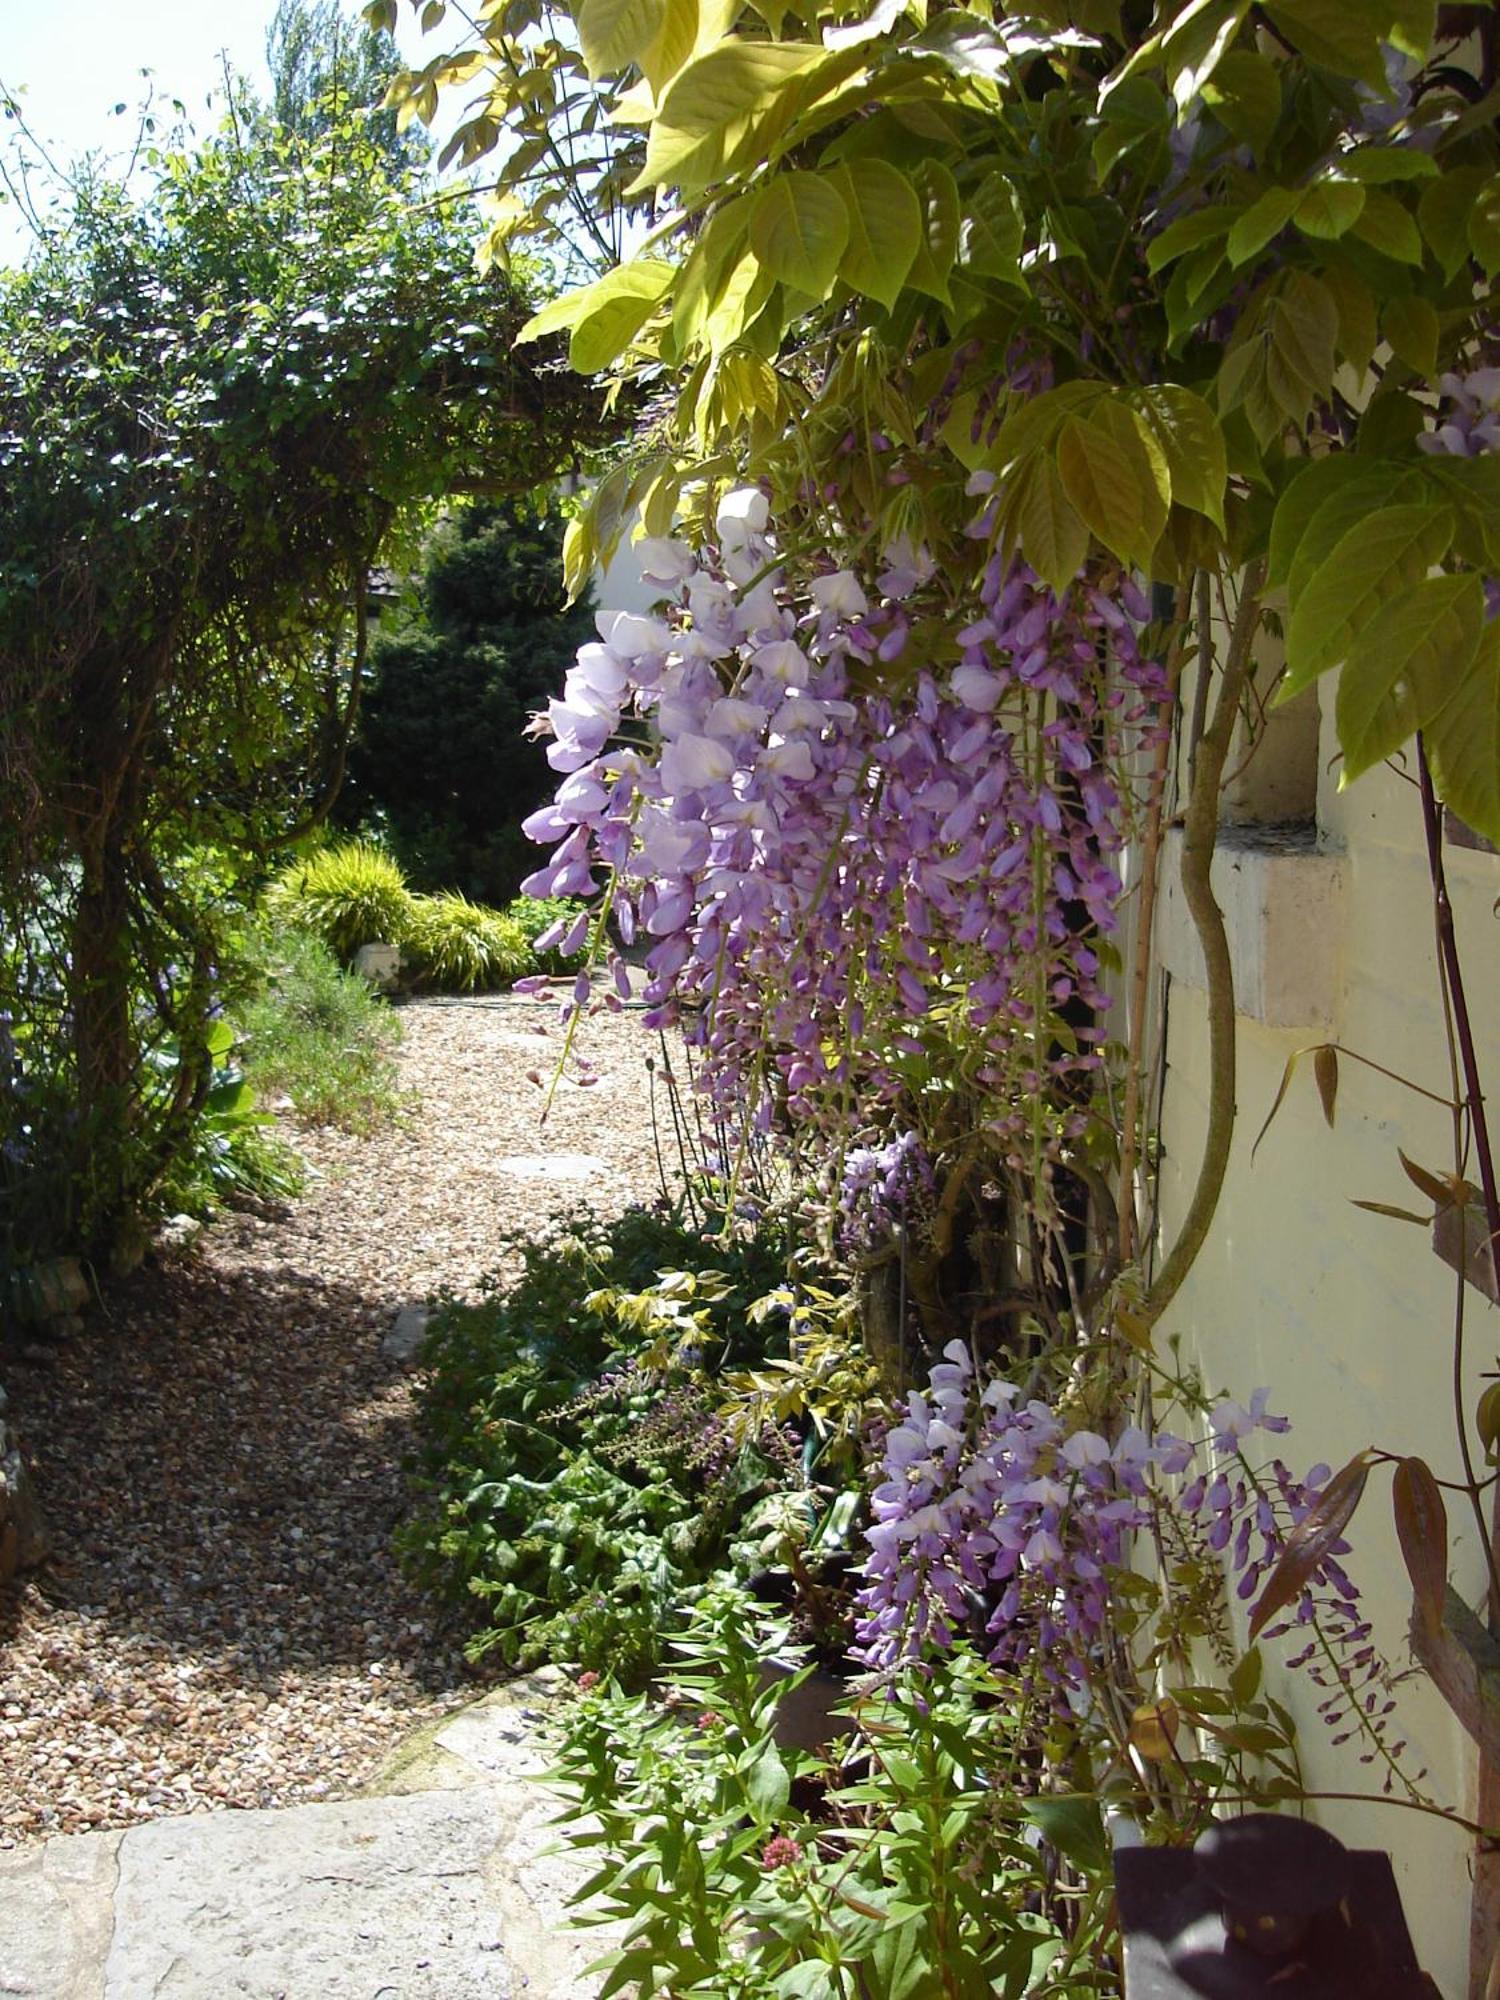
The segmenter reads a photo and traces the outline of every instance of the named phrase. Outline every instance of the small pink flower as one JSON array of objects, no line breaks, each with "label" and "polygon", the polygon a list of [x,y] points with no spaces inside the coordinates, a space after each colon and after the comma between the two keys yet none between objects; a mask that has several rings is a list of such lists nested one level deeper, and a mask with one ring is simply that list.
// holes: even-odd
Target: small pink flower
[{"label": "small pink flower", "polygon": [[593,1671],[585,1671],[579,1675],[577,1683],[578,1689],[582,1692],[588,1692],[598,1685],[600,1677],[598,1673]]},{"label": "small pink flower", "polygon": [[786,1866],[794,1865],[802,1859],[803,1851],[799,1843],[789,1835],[777,1834],[767,1843],[762,1856],[763,1867],[768,1872],[774,1872]]}]

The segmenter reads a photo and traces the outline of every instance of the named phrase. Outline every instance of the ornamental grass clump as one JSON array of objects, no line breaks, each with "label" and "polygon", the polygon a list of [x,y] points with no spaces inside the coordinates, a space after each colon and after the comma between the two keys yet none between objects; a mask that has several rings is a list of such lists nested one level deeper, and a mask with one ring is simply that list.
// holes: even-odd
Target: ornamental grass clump
[{"label": "ornamental grass clump", "polygon": [[274,923],[296,926],[317,936],[340,958],[347,961],[367,942],[400,943],[410,930],[413,900],[401,868],[388,854],[369,841],[357,840],[322,849],[284,870],[267,891],[266,910]]},{"label": "ornamental grass clump", "polygon": [[406,965],[419,982],[445,991],[468,992],[491,989],[511,982],[529,970],[534,962],[522,927],[502,913],[471,902],[458,892],[411,898],[406,927],[400,940]]}]

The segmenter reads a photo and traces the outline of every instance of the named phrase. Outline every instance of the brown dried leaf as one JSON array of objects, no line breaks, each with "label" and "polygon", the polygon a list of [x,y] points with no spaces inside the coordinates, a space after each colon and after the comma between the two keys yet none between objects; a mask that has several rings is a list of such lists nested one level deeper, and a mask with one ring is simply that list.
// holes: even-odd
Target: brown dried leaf
[{"label": "brown dried leaf", "polygon": [[1252,1615],[1248,1634],[1253,1642],[1275,1614],[1297,1599],[1340,1539],[1356,1509],[1366,1484],[1372,1453],[1367,1450],[1359,1454],[1332,1477],[1312,1510],[1293,1531]]},{"label": "brown dried leaf", "polygon": [[1393,1503],[1396,1529],[1414,1593],[1417,1614],[1429,1636],[1436,1637],[1441,1630],[1447,1585],[1448,1524],[1442,1494],[1429,1467],[1420,1458],[1411,1457],[1400,1460],[1393,1476]]},{"label": "brown dried leaf", "polygon": [[1147,1762],[1166,1762],[1171,1756],[1180,1725],[1180,1713],[1177,1703],[1169,1695],[1159,1700],[1136,1707],[1132,1714],[1129,1730],[1129,1740],[1132,1748]]},{"label": "brown dried leaf", "polygon": [[1374,1214],[1411,1223],[1424,1228],[1430,1227],[1432,1218],[1391,1204],[1366,1199],[1352,1199],[1352,1205]]},{"label": "brown dried leaf", "polygon": [[1297,1065],[1305,1050],[1294,1051],[1287,1059],[1273,1103],[1252,1145],[1250,1158],[1253,1164],[1256,1153],[1272,1124],[1285,1098]]},{"label": "brown dried leaf", "polygon": [[1334,1126],[1339,1077],[1338,1052],[1334,1044],[1323,1044],[1314,1050],[1314,1074],[1325,1120],[1330,1129]]},{"label": "brown dried leaf", "polygon": [[1455,1183],[1450,1176],[1440,1175],[1417,1164],[1398,1148],[1398,1157],[1409,1180],[1435,1203],[1440,1210],[1455,1206],[1462,1198],[1459,1189],[1463,1183]]},{"label": "brown dried leaf", "polygon": [[[1282,1105],[1298,1065],[1304,1056],[1313,1054],[1316,1080],[1325,1115],[1329,1124],[1333,1124],[1333,1105],[1337,1087],[1337,1053],[1332,1044],[1318,1044],[1296,1050],[1287,1059],[1272,1106],[1252,1145],[1251,1154],[1252,1161]],[[1330,1084],[1328,1064],[1332,1064],[1332,1080]]]}]

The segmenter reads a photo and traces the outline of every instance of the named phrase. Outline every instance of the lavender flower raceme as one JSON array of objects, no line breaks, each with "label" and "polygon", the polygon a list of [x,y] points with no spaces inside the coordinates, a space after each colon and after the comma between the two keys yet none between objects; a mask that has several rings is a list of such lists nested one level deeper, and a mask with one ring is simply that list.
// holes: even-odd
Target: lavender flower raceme
[{"label": "lavender flower raceme", "polygon": [[[1095,1667],[1109,1618],[1111,1575],[1127,1563],[1130,1534],[1175,1513],[1224,1563],[1241,1601],[1252,1598],[1329,1475],[1323,1465],[1298,1482],[1278,1458],[1265,1469],[1253,1468],[1244,1451],[1255,1433],[1283,1434],[1290,1425],[1268,1409],[1269,1392],[1258,1388],[1247,1405],[1222,1400],[1209,1413],[1210,1440],[1200,1447],[1163,1430],[1153,1437],[1130,1425],[1112,1440],[1086,1428],[1070,1428],[1053,1408],[997,1378],[981,1383],[963,1343],[954,1341],[932,1372],[927,1394],[914,1391],[884,1440],[884,1478],[874,1491],[857,1636],[867,1664],[884,1669],[931,1646],[946,1647],[986,1609],[985,1648],[992,1663],[1038,1671],[1062,1696],[1082,1694]],[[1363,1727],[1376,1756],[1378,1729],[1390,1709],[1386,1677],[1337,1545],[1305,1587],[1290,1617],[1271,1634],[1305,1631],[1308,1640],[1294,1659],[1325,1692],[1319,1708],[1345,1738]]]},{"label": "lavender flower raceme", "polygon": [[914,1199],[933,1185],[933,1170],[916,1132],[900,1132],[883,1147],[856,1146],[845,1155],[838,1196],[839,1235],[846,1248],[858,1250],[887,1241],[894,1227],[903,1222]]},{"label": "lavender flower raceme", "polygon": [[952,670],[899,673],[913,627],[906,592],[926,587],[932,566],[924,551],[893,546],[873,595],[850,570],[829,571],[795,591],[780,574],[763,495],[729,494],[718,516],[718,551],[701,554],[668,537],[637,544],[643,575],[672,598],[665,616],[601,613],[601,642],[583,647],[549,716],[549,758],[563,776],[554,801],[525,824],[554,854],[525,884],[531,894],[587,895],[606,885],[621,935],[648,938],[648,1021],[680,1020],[703,1051],[705,1084],[727,1114],[752,1098],[761,1118],[816,1119],[855,1087],[875,1118],[902,1098],[901,1064],[956,1024],[979,1045],[973,1079],[996,1106],[990,1137],[1019,1151],[1045,1116],[1060,1140],[1080,1125],[1077,1083],[1097,1067],[1104,998],[1093,937],[1113,927],[1126,805],[1116,773],[1124,751],[1154,728],[1161,676],[1135,641],[1145,604],[1128,584],[1109,595],[1081,584],[1061,602],[1022,566],[996,559],[982,568]]}]

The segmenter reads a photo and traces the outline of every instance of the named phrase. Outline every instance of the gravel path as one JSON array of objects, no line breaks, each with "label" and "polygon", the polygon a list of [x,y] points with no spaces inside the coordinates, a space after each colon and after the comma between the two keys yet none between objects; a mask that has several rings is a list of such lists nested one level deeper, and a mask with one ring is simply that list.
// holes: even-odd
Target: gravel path
[{"label": "gravel path", "polygon": [[421,1098],[407,1126],[363,1141],[324,1131],[300,1142],[317,1175],[305,1196],[276,1218],[228,1214],[188,1261],[146,1267],[47,1360],[4,1357],[13,1418],[37,1469],[57,1553],[44,1569],[0,1591],[0,1846],[221,1805],[268,1806],[338,1795],[359,1784],[406,1731],[474,1693],[455,1642],[395,1572],[389,1542],[403,1505],[400,1459],[410,1437],[410,1382],[379,1350],[396,1309],[441,1287],[465,1293],[496,1263],[501,1229],[539,1226],[581,1197],[610,1210],[659,1193],[647,1111],[656,1043],[634,1012],[592,1018],[581,1038],[598,1080],[562,1082],[546,1126],[537,1126],[542,1093],[527,1073],[549,1074],[560,1050],[551,1002],[508,999],[473,1002],[426,1000],[403,1009],[402,1082]]}]

